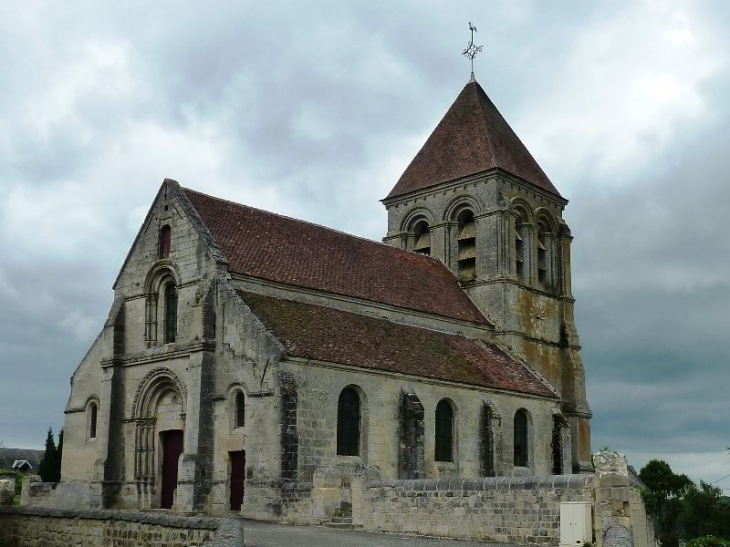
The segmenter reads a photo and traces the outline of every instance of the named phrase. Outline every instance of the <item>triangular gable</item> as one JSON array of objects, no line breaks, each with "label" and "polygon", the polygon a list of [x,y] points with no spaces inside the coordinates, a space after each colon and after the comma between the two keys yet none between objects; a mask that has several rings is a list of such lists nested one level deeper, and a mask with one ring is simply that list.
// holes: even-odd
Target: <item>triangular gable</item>
[{"label": "triangular gable", "polygon": [[144,233],[148,230],[150,224],[154,218],[156,207],[163,193],[167,192],[180,206],[182,212],[196,229],[200,236],[206,243],[211,252],[211,256],[219,263],[227,263],[228,259],[220,248],[215,242],[213,237],[182,190],[177,181],[166,178],[163,182],[150,207],[140,228],[135,237],[134,241],[129,250],[114,282],[113,289],[116,289],[121,277],[127,266]]},{"label": "triangular gable", "polygon": [[386,199],[392,198],[443,183],[494,169],[501,169],[556,196],[560,194],[486,94],[477,81],[469,81],[400,178]]}]

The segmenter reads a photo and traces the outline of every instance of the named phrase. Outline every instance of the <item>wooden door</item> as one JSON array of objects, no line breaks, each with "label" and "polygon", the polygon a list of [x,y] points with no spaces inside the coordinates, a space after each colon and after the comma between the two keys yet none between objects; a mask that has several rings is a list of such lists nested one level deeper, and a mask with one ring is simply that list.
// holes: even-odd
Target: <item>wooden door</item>
[{"label": "wooden door", "polygon": [[183,451],[183,431],[179,430],[169,430],[161,433],[161,444],[163,453],[162,460],[162,469],[161,508],[172,508],[174,497],[174,492],[177,487],[178,475],[178,463],[179,457]]},{"label": "wooden door", "polygon": [[229,452],[231,470],[230,477],[230,509],[233,511],[240,511],[242,506],[244,494],[245,466],[245,451]]}]

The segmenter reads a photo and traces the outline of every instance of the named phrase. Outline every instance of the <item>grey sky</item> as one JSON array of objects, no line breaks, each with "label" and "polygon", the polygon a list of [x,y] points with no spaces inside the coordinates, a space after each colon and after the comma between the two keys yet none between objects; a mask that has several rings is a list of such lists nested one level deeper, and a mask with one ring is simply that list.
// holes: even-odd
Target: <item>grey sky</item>
[{"label": "grey sky", "polygon": [[0,3],[0,374],[0,438],[9,446],[41,447],[47,427],[61,428],[70,375],[102,326],[112,299],[111,285],[162,178],[174,178],[190,188],[375,239],[385,235],[386,221],[382,200],[468,79],[470,63],[460,55],[469,38],[468,21],[477,25],[476,42],[485,48],[475,62],[476,77],[563,195],[571,200],[565,215],[574,233],[573,283],[593,420],[593,446],[623,450],[638,468],[651,457],[666,458],[677,470],[712,482],[729,473],[730,369],[725,341],[730,328],[730,243],[724,233],[726,208],[730,200],[728,137],[730,122],[730,5],[720,0],[495,1],[237,2],[41,2],[24,0]]}]

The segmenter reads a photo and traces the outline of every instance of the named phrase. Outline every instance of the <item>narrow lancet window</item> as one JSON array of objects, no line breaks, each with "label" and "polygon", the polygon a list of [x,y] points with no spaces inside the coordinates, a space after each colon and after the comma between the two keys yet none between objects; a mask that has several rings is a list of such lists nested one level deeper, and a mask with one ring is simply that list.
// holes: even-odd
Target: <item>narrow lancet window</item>
[{"label": "narrow lancet window", "polygon": [[173,283],[168,283],[165,288],[165,342],[168,343],[175,342],[177,333],[177,316],[178,300],[177,289]]},{"label": "narrow lancet window", "polygon": [[245,423],[245,396],[241,391],[237,391],[235,399],[235,427],[238,428],[244,427]]},{"label": "narrow lancet window", "polygon": [[521,409],[515,414],[514,421],[514,465],[517,467],[528,467],[528,422],[526,410]]},{"label": "narrow lancet window", "polygon": [[95,439],[97,435],[97,420],[98,408],[96,402],[91,402],[88,409],[89,413],[89,439]]},{"label": "narrow lancet window", "polygon": [[442,400],[437,404],[435,419],[435,461],[449,462],[453,461],[453,409],[447,400]]},{"label": "narrow lancet window", "polygon": [[170,254],[171,248],[171,229],[169,225],[165,225],[160,229],[159,240],[159,254],[161,258],[168,258]]}]

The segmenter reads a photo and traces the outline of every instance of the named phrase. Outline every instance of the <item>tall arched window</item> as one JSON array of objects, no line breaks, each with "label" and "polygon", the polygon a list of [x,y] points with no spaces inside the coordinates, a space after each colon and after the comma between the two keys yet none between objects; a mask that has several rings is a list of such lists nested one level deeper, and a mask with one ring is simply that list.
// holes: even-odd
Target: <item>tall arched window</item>
[{"label": "tall arched window", "polygon": [[348,387],[342,390],[338,402],[337,429],[337,454],[347,456],[357,456],[360,452],[360,424],[361,420],[360,401],[358,393],[353,389]]},{"label": "tall arched window", "polygon": [[244,427],[245,423],[245,397],[242,391],[237,391],[235,398],[235,427],[238,428]]},{"label": "tall arched window", "polygon": [[168,258],[170,254],[171,248],[171,228],[169,225],[165,225],[160,229],[159,238],[159,256],[162,258]]},{"label": "tall arched window", "polygon": [[88,435],[89,439],[95,439],[97,435],[97,426],[98,408],[96,403],[92,401],[88,407],[89,418]]},{"label": "tall arched window", "polygon": [[174,283],[170,282],[165,287],[165,291],[164,295],[165,299],[165,343],[175,342],[177,331],[177,322],[178,300],[177,290]]},{"label": "tall arched window", "polygon": [[528,420],[526,411],[521,409],[516,412],[514,419],[514,465],[517,467],[528,467]]},{"label": "tall arched window", "polygon": [[453,461],[453,409],[449,402],[445,400],[441,400],[437,405],[435,417],[435,461],[449,462]]}]

